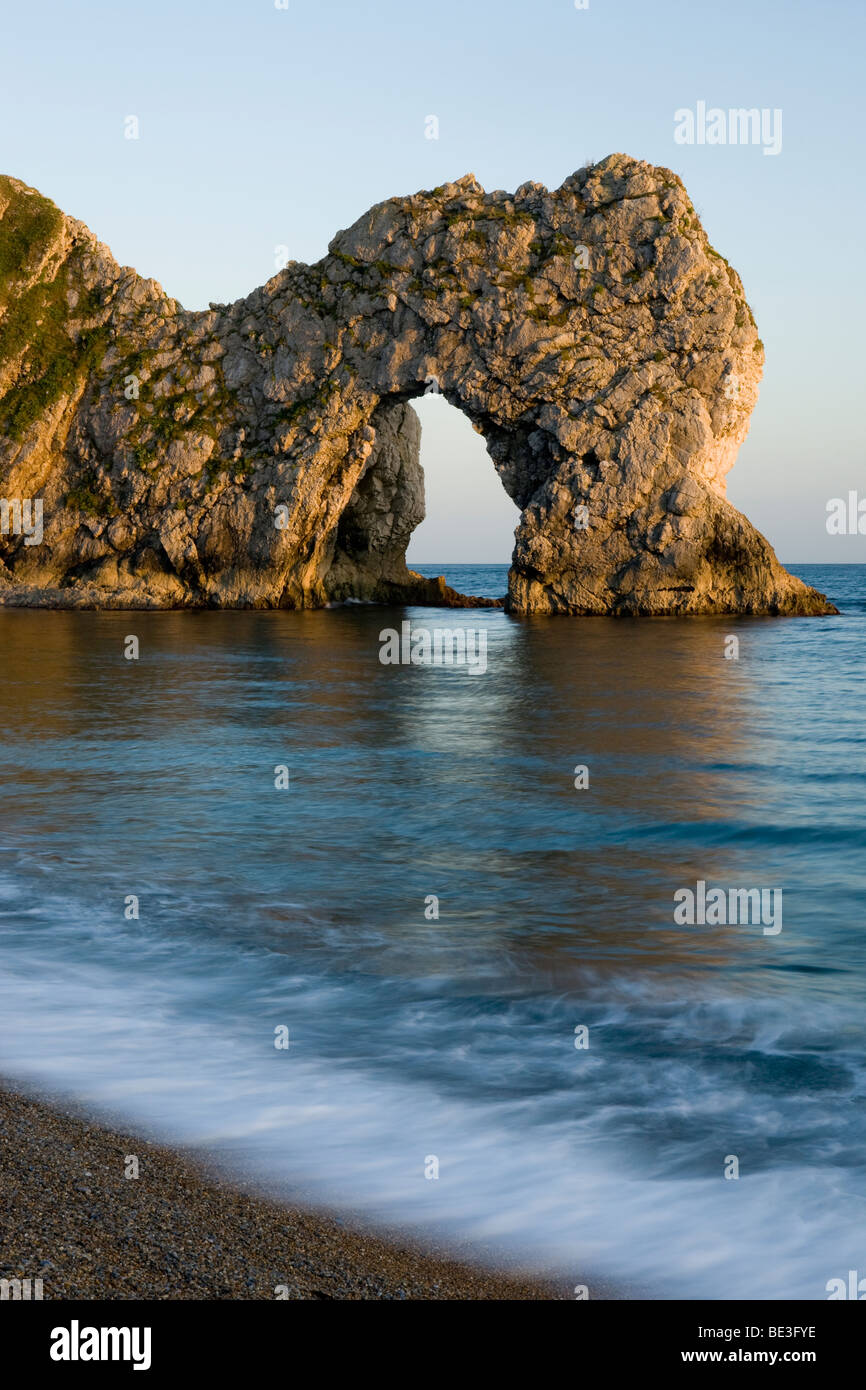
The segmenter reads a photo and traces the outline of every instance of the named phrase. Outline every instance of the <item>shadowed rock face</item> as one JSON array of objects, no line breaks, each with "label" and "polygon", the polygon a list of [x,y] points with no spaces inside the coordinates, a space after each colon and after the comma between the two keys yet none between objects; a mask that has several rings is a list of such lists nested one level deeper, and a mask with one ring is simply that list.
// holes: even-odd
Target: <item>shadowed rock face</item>
[{"label": "shadowed rock face", "polygon": [[710,246],[680,180],[669,171],[615,155],[570,177],[555,193],[530,182],[513,194],[484,192],[473,178],[378,205],[332,241],[328,255],[312,267],[293,263],[242,301],[187,313],[155,283],[119,266],[87,229],[15,179],[0,179],[0,498],[43,500],[42,543],[28,545],[9,510],[0,540],[0,602],[102,607],[315,606],[352,597],[377,601],[466,602],[457,594],[406,569],[405,546],[424,512],[419,423],[407,402],[437,388],[482,432],[502,484],[521,510],[506,604],[520,613],[823,613],[836,610],[779,565],[769,544],[725,499],[725,483],[757,397],[764,352],[738,276]]}]

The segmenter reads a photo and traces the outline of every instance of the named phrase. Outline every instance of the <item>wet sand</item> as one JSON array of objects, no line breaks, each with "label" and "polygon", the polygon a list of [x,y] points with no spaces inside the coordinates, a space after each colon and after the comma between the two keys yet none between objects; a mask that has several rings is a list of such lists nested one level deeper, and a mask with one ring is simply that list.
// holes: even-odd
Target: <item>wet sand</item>
[{"label": "wet sand", "polygon": [[[204,1165],[203,1159],[101,1126],[52,1096],[51,1105],[11,1089],[0,1089],[0,1278],[42,1279],[44,1299],[150,1299],[352,1299],[537,1300],[573,1298],[572,1289],[544,1285],[529,1277],[483,1269],[401,1239],[392,1241],[334,1217],[287,1206],[240,1190]],[[139,1178],[126,1177],[132,1155],[138,1159]],[[593,1296],[616,1296],[594,1289]]]}]

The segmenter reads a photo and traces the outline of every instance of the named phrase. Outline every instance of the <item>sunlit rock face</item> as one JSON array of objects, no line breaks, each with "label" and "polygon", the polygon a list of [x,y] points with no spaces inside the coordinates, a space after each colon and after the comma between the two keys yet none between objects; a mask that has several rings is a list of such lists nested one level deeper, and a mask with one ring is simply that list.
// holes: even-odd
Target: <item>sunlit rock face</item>
[{"label": "sunlit rock face", "polygon": [[8,506],[0,539],[0,602],[103,607],[310,607],[351,599],[466,603],[460,595],[405,568],[406,545],[424,512],[419,423],[408,402],[427,391],[440,391],[475,424],[508,493],[521,510],[506,603],[513,612],[591,614],[824,613],[832,606],[780,567],[768,542],[725,500],[725,476],[747,431],[763,364],[763,349],[737,273],[711,248],[682,184],[673,173],[615,154],[576,173],[554,192],[529,182],[513,193],[485,193],[473,177],[376,206],[335,239],[316,265],[291,264],[244,300],[187,313],[154,282],[120,266],[87,229],[15,179],[0,179],[0,498],[42,504],[42,536]]}]

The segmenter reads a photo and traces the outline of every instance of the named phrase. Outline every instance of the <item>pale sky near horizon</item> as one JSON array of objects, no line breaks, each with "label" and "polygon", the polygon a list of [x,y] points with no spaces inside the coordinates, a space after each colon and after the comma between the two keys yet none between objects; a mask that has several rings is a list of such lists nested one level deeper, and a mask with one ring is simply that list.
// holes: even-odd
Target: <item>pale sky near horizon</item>
[{"label": "pale sky near horizon", "polygon": [[[768,536],[783,561],[866,562],[866,536],[828,536],[826,502],[855,489],[866,498],[862,412],[864,43],[866,10],[863,0],[591,0],[583,11],[570,0],[374,0],[286,0],[155,0],[127,6],[100,0],[16,6],[3,0],[2,156],[0,171],[22,178],[89,225],[120,261],[158,280],[189,309],[241,297],[274,274],[277,246],[299,261],[318,260],[334,233],[385,197],[435,186],[472,171],[487,189],[513,189],[530,177],[555,188],[580,165],[618,150],[674,169],[682,176],[713,245],[739,270],[766,349],[768,362],[749,437],[727,482],[730,499]],[[517,515],[468,421],[444,402],[420,401],[429,510],[408,551],[414,562],[508,561]],[[759,145],[677,145],[674,112],[706,105],[782,110],[782,152],[766,156]],[[125,117],[138,117],[139,139],[124,139]],[[429,115],[439,118],[439,139],[424,137]]]}]

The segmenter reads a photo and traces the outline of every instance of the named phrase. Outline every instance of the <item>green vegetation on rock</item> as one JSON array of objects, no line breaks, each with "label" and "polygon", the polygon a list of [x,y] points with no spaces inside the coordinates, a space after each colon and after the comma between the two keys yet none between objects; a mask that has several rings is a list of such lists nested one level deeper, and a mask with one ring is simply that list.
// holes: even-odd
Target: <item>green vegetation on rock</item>
[{"label": "green vegetation on rock", "polygon": [[[0,400],[0,434],[19,442],[59,399],[74,392],[100,360],[108,344],[108,331],[99,327],[70,331],[71,323],[86,323],[96,317],[104,305],[101,291],[85,286],[74,256],[58,267],[53,279],[41,279],[19,294],[12,294],[15,285],[36,267],[60,229],[63,214],[45,198],[15,191],[0,221],[0,309],[5,310],[0,318],[0,373],[6,380],[6,389]],[[69,307],[69,292],[78,294],[74,310]]]}]

